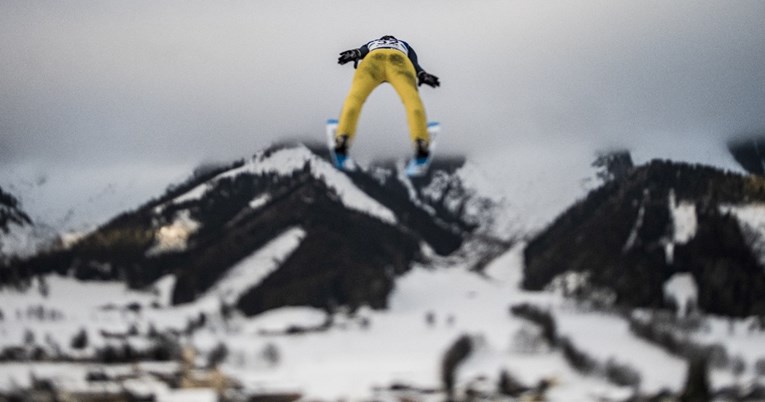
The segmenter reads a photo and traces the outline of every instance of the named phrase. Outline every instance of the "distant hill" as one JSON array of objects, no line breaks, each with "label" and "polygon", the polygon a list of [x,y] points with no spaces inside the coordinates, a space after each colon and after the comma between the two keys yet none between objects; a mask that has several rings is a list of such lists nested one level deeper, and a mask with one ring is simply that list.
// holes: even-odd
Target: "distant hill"
[{"label": "distant hill", "polygon": [[765,135],[751,135],[749,136],[743,136],[732,140],[728,142],[728,148],[731,154],[738,163],[742,167],[747,171],[753,174],[765,176]]},{"label": "distant hill", "polygon": [[733,174],[709,167],[664,161],[654,161],[637,168],[623,178],[610,181],[564,212],[545,230],[529,242],[525,251],[524,288],[535,290],[551,286],[564,286],[568,293],[584,297],[595,297],[604,302],[633,307],[667,307],[671,302],[664,297],[664,285],[675,273],[691,273],[698,290],[698,307],[709,313],[737,316],[765,314],[765,272],[758,242],[762,236],[758,223],[765,215],[765,210],[759,203],[765,202],[765,178]]}]

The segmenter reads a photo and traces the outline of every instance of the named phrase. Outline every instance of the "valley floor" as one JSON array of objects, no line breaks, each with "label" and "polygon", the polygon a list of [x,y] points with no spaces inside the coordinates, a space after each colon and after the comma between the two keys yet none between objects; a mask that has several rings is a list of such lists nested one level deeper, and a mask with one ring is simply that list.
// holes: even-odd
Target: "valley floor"
[{"label": "valley floor", "polygon": [[[159,401],[217,400],[213,388],[226,389],[216,378],[238,384],[238,395],[291,395],[311,400],[383,400],[405,396],[417,400],[443,400],[443,356],[463,334],[470,338],[473,352],[455,368],[455,389],[458,396],[467,391],[495,398],[503,375],[528,388],[527,393],[543,392],[550,401],[625,400],[637,391],[644,395],[681,392],[686,382],[687,361],[633,335],[624,316],[581,307],[553,292],[525,292],[518,287],[522,274],[522,244],[492,262],[480,276],[462,266],[418,266],[398,280],[387,311],[338,311],[333,314],[310,308],[282,308],[251,318],[226,313],[215,300],[173,307],[167,305],[169,278],[152,292],[129,291],[122,284],[86,283],[53,275],[26,292],[0,291],[0,350],[4,350],[4,363],[0,363],[0,393],[26,389],[41,379],[49,379],[56,387],[69,390],[100,392],[109,387],[133,392],[154,394]],[[744,365],[737,370],[724,368],[713,369],[710,376],[713,389],[763,382],[756,368],[765,356],[765,333],[748,331],[746,322],[706,318],[707,326],[689,335],[703,344],[719,343]],[[513,305],[531,304],[553,316],[559,337],[564,337],[600,367],[621,366],[639,374],[636,382],[618,385],[600,370],[575,371],[560,348],[546,343],[538,326],[510,312]],[[158,341],[172,339],[171,346],[183,350],[184,361],[151,362]],[[17,361],[31,358],[35,349],[47,356],[65,356],[65,362]],[[86,346],[74,340],[83,330],[87,335]],[[139,364],[123,364],[130,352]],[[104,382],[93,381],[94,373],[103,373]],[[110,346],[117,351],[115,357],[104,352]],[[103,364],[108,356],[115,358],[114,364]],[[178,384],[201,389],[184,389]],[[219,363],[219,370],[207,368]]]}]

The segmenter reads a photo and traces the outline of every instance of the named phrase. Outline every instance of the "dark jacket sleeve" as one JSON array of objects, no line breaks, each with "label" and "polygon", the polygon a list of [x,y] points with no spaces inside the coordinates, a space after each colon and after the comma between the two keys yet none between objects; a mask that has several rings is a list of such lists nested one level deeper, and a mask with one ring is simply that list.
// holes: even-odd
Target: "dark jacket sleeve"
[{"label": "dark jacket sleeve", "polygon": [[366,43],[358,49],[360,52],[360,59],[363,59],[369,52],[368,43]]},{"label": "dark jacket sleeve", "polygon": [[419,64],[417,55],[414,49],[406,42],[404,42],[408,49],[408,56],[414,67],[418,75],[418,77],[420,72],[424,71],[424,70]]}]

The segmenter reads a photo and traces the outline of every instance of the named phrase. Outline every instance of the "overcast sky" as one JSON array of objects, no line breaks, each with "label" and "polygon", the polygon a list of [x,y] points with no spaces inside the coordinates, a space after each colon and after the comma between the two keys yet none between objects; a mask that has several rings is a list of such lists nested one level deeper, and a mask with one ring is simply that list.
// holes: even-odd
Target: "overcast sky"
[{"label": "overcast sky", "polygon": [[[765,131],[765,1],[631,1],[389,0],[117,1],[0,1],[0,185],[20,193],[24,203],[38,215],[54,209],[57,220],[67,210],[114,188],[132,195],[119,197],[119,208],[128,208],[160,193],[169,182],[185,177],[194,166],[206,161],[227,161],[250,155],[267,145],[285,138],[313,138],[323,142],[323,121],[338,114],[353,73],[351,65],[338,66],[337,53],[388,33],[406,40],[418,51],[422,67],[441,78],[441,88],[421,87],[428,115],[445,126],[438,153],[466,153],[479,162],[498,185],[517,197],[519,205],[534,204],[553,188],[565,188],[565,203],[580,184],[596,149],[627,146],[639,161],[659,156],[724,165],[730,162],[721,150],[728,136]],[[391,86],[382,86],[370,97],[363,112],[353,152],[360,160],[410,154],[404,110]]]}]

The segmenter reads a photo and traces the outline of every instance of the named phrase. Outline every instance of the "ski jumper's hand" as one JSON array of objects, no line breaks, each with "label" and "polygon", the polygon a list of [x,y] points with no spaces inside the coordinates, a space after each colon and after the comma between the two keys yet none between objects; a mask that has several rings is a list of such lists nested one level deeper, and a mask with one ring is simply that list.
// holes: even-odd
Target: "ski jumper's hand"
[{"label": "ski jumper's hand", "polygon": [[419,83],[418,86],[425,84],[430,86],[434,88],[440,86],[439,77],[435,76],[424,71],[420,71],[418,74]]},{"label": "ski jumper's hand", "polygon": [[341,52],[338,61],[339,64],[343,65],[349,62],[353,61],[357,61],[361,59],[361,49],[352,49]]}]

